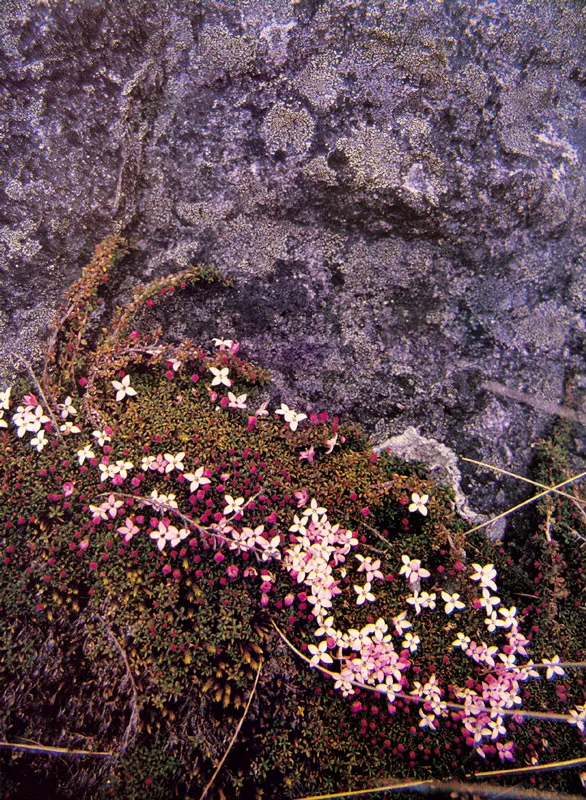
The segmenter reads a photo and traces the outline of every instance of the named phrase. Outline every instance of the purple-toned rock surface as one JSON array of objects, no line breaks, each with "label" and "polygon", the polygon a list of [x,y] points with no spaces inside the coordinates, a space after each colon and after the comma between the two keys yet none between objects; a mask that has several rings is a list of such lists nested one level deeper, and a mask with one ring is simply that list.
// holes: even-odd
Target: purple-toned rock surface
[{"label": "purple-toned rock surface", "polygon": [[[242,354],[272,371],[274,397],[297,409],[338,411],[363,423],[378,443],[412,425],[461,453],[525,471],[531,456],[530,445],[556,417],[481,387],[487,378],[553,405],[562,403],[569,378],[586,387],[584,312],[586,308],[585,202],[586,98],[586,15],[570,0],[369,2],[136,0],[120,1],[4,0],[1,7],[0,150],[0,355],[5,383],[14,352],[37,358],[57,301],[106,234],[121,230],[136,239],[139,249],[125,265],[112,297],[126,297],[136,283],[199,261],[219,267],[235,281],[234,290],[171,300],[164,323],[171,338],[226,336],[242,342]],[[468,486],[478,507],[493,507],[501,485],[510,498],[518,487],[477,472]]]}]

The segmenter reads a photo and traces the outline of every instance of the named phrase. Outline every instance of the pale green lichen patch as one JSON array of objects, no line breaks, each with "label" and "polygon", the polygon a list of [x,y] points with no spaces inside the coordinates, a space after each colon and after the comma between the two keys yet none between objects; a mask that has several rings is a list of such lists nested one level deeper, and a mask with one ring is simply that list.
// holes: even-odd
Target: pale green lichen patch
[{"label": "pale green lichen patch", "polygon": [[310,148],[315,128],[315,124],[311,116],[305,109],[286,104],[278,101],[268,112],[263,122],[261,131],[267,150],[272,154],[280,150],[285,152],[289,151],[295,154],[302,154]]}]

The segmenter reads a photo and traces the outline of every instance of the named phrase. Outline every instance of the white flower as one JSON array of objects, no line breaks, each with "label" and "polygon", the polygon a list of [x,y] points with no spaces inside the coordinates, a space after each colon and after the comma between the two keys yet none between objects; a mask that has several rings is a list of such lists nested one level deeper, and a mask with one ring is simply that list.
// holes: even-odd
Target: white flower
[{"label": "white flower", "polygon": [[434,593],[429,594],[425,592],[420,593],[422,594],[416,593],[407,599],[407,603],[414,606],[418,617],[422,608],[428,608],[432,610],[435,609],[436,603],[435,605],[436,594]]},{"label": "white flower", "polygon": [[419,727],[424,728],[429,728],[434,731],[436,731],[438,726],[437,720],[434,714],[428,714],[423,711],[423,709],[419,709],[419,714],[421,718],[419,725]]},{"label": "white flower", "polygon": [[126,397],[131,397],[137,395],[136,391],[130,385],[130,376],[126,375],[121,381],[111,381],[112,385],[117,390],[116,399],[117,403],[121,401]]},{"label": "white flower", "polygon": [[81,433],[81,429],[77,425],[70,421],[66,421],[60,427],[60,431],[66,435],[73,434]]},{"label": "white flower", "polygon": [[39,430],[34,438],[31,439],[30,444],[40,453],[48,443],[46,439],[44,430]]},{"label": "white flower", "polygon": [[37,405],[34,411],[26,411],[24,414],[25,427],[26,431],[35,433],[39,432],[41,428],[45,423],[49,422],[49,418],[43,412],[42,405]]},{"label": "white flower", "polygon": [[310,663],[310,667],[318,666],[322,662],[328,664],[332,664],[333,660],[330,655],[326,652],[327,648],[327,642],[322,640],[317,647],[312,644],[308,645],[308,649],[312,656]]},{"label": "white flower", "polygon": [[489,632],[493,633],[496,629],[499,622],[496,611],[493,611],[484,621],[488,628]]},{"label": "white flower", "polygon": [[158,525],[158,528],[150,532],[150,537],[156,540],[158,549],[162,552],[168,542],[172,547],[176,547],[180,542],[189,536],[189,531],[183,527],[180,531],[174,526],[169,524],[167,520],[161,520]]},{"label": "white flower", "polygon": [[307,518],[311,517],[314,524],[318,524],[320,517],[321,517],[327,514],[327,508],[319,507],[316,500],[312,499],[309,507],[305,509],[302,513],[303,518]]},{"label": "white flower", "polygon": [[403,647],[413,653],[417,650],[419,645],[421,641],[419,636],[410,632],[407,632],[403,641],[402,644]]},{"label": "white flower", "polygon": [[176,495],[171,493],[169,495],[161,494],[160,495],[156,489],[151,492],[151,498],[153,501],[152,506],[155,510],[162,511],[166,510],[168,508],[179,509],[176,500]]},{"label": "white flower", "polygon": [[337,631],[333,627],[333,616],[330,616],[324,619],[321,615],[317,620],[319,627],[314,634],[317,638],[325,635],[330,638],[337,638]]},{"label": "white flower", "polygon": [[358,572],[366,572],[368,581],[372,581],[373,577],[384,581],[384,576],[380,570],[381,565],[381,561],[377,559],[377,560],[373,562],[371,557],[365,557],[359,554],[354,557],[361,562],[360,566],[358,568]]},{"label": "white flower", "polygon": [[452,646],[461,648],[462,650],[466,650],[471,641],[470,637],[469,637],[461,632],[457,634],[457,639],[452,642]]},{"label": "white flower", "polygon": [[0,392],[0,409],[7,410],[9,409],[10,399],[11,387],[8,387],[8,389],[4,391]]},{"label": "white flower", "polygon": [[357,605],[362,605],[366,601],[370,602],[374,602],[376,598],[371,592],[371,583],[367,582],[363,587],[354,585],[354,589],[358,595],[356,602]]},{"label": "white flower", "polygon": [[494,580],[497,574],[493,564],[488,564],[484,566],[475,563],[471,566],[476,572],[469,578],[474,581],[480,581],[480,588],[489,588],[496,592],[498,590]]},{"label": "white flower", "polygon": [[184,476],[187,481],[190,481],[190,491],[193,492],[200,488],[200,486],[206,485],[210,483],[210,479],[204,476],[205,467],[201,466],[193,473],[184,473]]},{"label": "white flower", "polygon": [[246,404],[247,394],[243,394],[236,397],[233,392],[228,392],[228,407],[235,409],[241,409],[243,410],[247,408]]},{"label": "white flower", "polygon": [[303,535],[307,532],[307,528],[305,523],[309,520],[305,517],[301,519],[296,515],[294,515],[294,523],[288,530],[294,533],[299,533]]},{"label": "white flower", "polygon": [[569,712],[571,719],[569,720],[569,724],[576,725],[583,735],[586,731],[586,704],[582,705],[578,705],[573,709]]},{"label": "white flower", "polygon": [[260,535],[257,541],[263,552],[261,557],[264,562],[274,557],[277,561],[281,559],[281,554],[278,548],[280,544],[280,535],[276,535],[269,541]]},{"label": "white flower", "polygon": [[222,350],[231,348],[233,344],[233,340],[227,339],[213,338],[214,345]]},{"label": "white flower", "polygon": [[411,584],[415,583],[421,578],[426,578],[430,576],[430,572],[427,570],[421,567],[421,561],[417,559],[411,559],[406,555],[402,555],[402,559],[403,565],[398,573],[405,576]]},{"label": "white flower", "polygon": [[111,441],[111,437],[104,431],[97,430],[92,432],[92,436],[96,439],[99,446],[103,447],[107,442]]},{"label": "white flower", "polygon": [[69,416],[73,416],[77,415],[77,411],[73,405],[71,397],[67,396],[63,404],[59,404],[60,414],[61,418],[65,420]]},{"label": "white flower", "polygon": [[228,376],[229,372],[229,368],[225,367],[220,369],[213,367],[209,367],[210,370],[214,376],[211,385],[213,386],[220,385],[224,385],[228,387],[232,386],[232,381]]},{"label": "white flower", "polygon": [[169,473],[175,469],[179,471],[183,471],[184,467],[183,463],[182,463],[185,456],[185,452],[181,452],[174,455],[165,453],[164,457],[167,463],[165,470],[166,473]]},{"label": "white flower", "polygon": [[450,594],[442,590],[441,595],[445,603],[445,612],[448,616],[450,614],[455,610],[461,610],[465,608],[465,604],[459,599],[460,595],[457,593]]},{"label": "white flower", "polygon": [[300,421],[307,419],[307,415],[303,413],[297,413],[289,408],[287,404],[282,403],[280,408],[275,413],[279,415],[283,415],[284,419],[289,425],[290,429],[294,432],[296,430]]},{"label": "white flower", "polygon": [[483,587],[482,593],[482,597],[479,601],[480,607],[485,609],[486,613],[490,616],[501,602],[500,598],[496,596],[492,596],[489,589]]},{"label": "white flower", "polygon": [[564,671],[560,665],[560,660],[559,656],[555,655],[551,660],[542,659],[542,663],[547,667],[546,674],[546,678],[549,680],[553,679],[556,675],[561,676],[565,675]]},{"label": "white flower", "polygon": [[503,608],[499,608],[498,612],[502,617],[502,619],[498,619],[495,623],[496,627],[509,628],[517,624],[516,617],[516,607],[513,606],[509,609]]},{"label": "white flower", "polygon": [[407,612],[403,611],[397,616],[392,619],[396,634],[400,636],[405,631],[412,627],[412,625],[406,618]]},{"label": "white flower", "polygon": [[413,513],[418,511],[420,513],[424,516],[427,516],[428,512],[426,505],[429,499],[429,495],[425,494],[420,496],[418,493],[414,492],[411,497],[412,501],[408,508],[409,512]]},{"label": "white flower", "polygon": [[226,505],[222,512],[224,516],[232,513],[237,514],[242,511],[242,507],[245,501],[243,497],[235,499],[226,493],[225,498]]}]

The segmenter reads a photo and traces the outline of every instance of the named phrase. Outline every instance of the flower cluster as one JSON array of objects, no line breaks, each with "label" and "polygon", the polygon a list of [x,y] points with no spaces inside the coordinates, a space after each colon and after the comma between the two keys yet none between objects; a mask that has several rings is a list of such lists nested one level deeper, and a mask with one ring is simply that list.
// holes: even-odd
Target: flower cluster
[{"label": "flower cluster", "polygon": [[[48,445],[48,440],[45,433],[51,429],[50,419],[45,413],[42,406],[34,395],[30,393],[23,397],[23,404],[17,407],[16,412],[12,415],[12,420],[17,429],[17,437],[22,438],[28,433],[33,434],[30,439],[30,444],[40,453]],[[10,388],[4,394],[3,407],[8,409],[8,404]]]}]

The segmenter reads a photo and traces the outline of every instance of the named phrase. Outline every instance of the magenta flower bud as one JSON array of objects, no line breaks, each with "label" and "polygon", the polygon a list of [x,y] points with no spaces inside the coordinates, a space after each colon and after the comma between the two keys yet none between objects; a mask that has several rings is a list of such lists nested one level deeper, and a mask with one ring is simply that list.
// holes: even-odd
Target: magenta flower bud
[{"label": "magenta flower bud", "polygon": [[162,571],[164,575],[167,575],[171,573],[172,569],[170,565],[167,564],[163,566]]},{"label": "magenta flower bud", "polygon": [[217,563],[221,563],[225,558],[225,557],[222,552],[217,552],[214,557],[214,559],[216,562]]},{"label": "magenta flower bud", "polygon": [[261,606],[266,607],[269,603],[269,598],[267,594],[262,592],[261,597]]},{"label": "magenta flower bud", "polygon": [[291,606],[294,601],[294,595],[292,594],[288,594],[284,599],[284,605],[287,607]]}]

